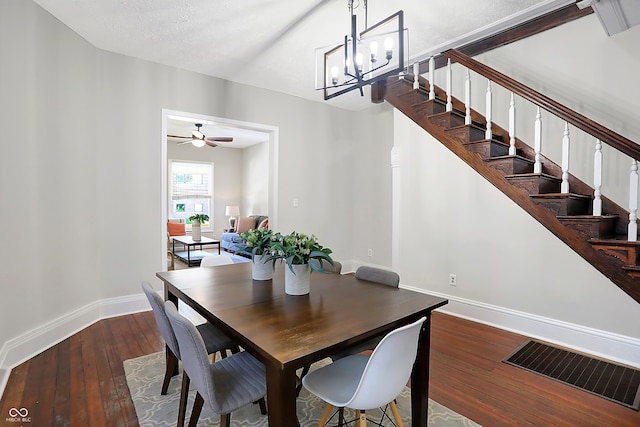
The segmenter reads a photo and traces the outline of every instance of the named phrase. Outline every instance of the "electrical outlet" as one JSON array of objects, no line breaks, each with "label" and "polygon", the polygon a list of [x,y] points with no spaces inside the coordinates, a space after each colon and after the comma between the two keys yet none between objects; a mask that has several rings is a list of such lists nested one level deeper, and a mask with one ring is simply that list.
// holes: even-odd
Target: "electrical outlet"
[{"label": "electrical outlet", "polygon": [[457,276],[454,274],[450,274],[449,279],[449,285],[452,286],[456,286],[457,284]]},{"label": "electrical outlet", "polygon": [[373,253],[372,249],[368,249],[367,254],[368,257],[372,257]]}]

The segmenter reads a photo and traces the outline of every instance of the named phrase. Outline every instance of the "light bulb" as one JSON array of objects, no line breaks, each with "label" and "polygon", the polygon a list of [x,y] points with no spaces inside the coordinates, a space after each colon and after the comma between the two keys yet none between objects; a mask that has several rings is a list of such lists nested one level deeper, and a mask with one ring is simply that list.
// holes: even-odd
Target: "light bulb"
[{"label": "light bulb", "polygon": [[205,143],[204,139],[194,139],[191,141],[194,146],[200,148],[198,147],[202,147],[206,144]]},{"label": "light bulb", "polygon": [[387,60],[391,59],[393,55],[393,40],[391,37],[387,37],[384,42]]},{"label": "light bulb", "polygon": [[363,59],[363,55],[361,52],[357,52],[356,55],[356,64],[359,72],[362,72]]},{"label": "light bulb", "polygon": [[338,78],[339,70],[337,66],[333,66],[331,69],[331,81],[334,86],[337,85],[338,81]]},{"label": "light bulb", "polygon": [[377,60],[378,42],[376,41],[372,41],[370,45],[370,61],[372,62],[376,62]]}]

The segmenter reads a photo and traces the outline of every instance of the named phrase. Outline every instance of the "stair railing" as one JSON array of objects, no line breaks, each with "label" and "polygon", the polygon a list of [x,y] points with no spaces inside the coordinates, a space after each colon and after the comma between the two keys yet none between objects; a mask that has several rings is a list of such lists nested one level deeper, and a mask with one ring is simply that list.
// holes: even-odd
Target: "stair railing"
[{"label": "stair railing", "polygon": [[[542,153],[542,130],[541,109],[565,121],[561,147],[562,157],[561,165],[562,171],[561,193],[569,194],[569,171],[570,145],[569,124],[596,138],[593,173],[593,216],[602,216],[602,143],[632,158],[629,176],[629,215],[627,229],[627,240],[638,241],[637,219],[639,178],[638,173],[638,162],[640,158],[640,146],[623,136],[521,83],[454,49],[450,49],[442,53],[447,58],[446,73],[446,95],[447,111],[451,111],[452,87],[452,78],[451,65],[452,61],[466,67],[465,90],[465,124],[471,124],[471,89],[470,70],[488,79],[485,103],[486,130],[484,139],[491,139],[493,135],[492,124],[492,82],[511,92],[510,98],[508,126],[509,140],[509,155],[516,154],[516,114],[514,96],[518,96],[537,106],[534,127],[534,173],[542,173],[541,157]],[[434,85],[435,59],[431,57],[428,62],[430,87],[429,98],[435,99]],[[414,65],[414,71],[419,69],[419,64]]]}]

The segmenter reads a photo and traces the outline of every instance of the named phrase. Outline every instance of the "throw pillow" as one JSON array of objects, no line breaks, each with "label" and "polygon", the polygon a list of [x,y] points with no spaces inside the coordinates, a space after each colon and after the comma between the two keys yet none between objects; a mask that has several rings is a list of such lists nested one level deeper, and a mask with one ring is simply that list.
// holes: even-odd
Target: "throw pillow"
[{"label": "throw pillow", "polygon": [[260,229],[264,228],[268,228],[268,218],[262,220],[258,226],[257,228]]},{"label": "throw pillow", "polygon": [[251,217],[238,217],[236,220],[236,231],[237,233],[241,233],[251,229],[255,228],[255,218]]},{"label": "throw pillow", "polygon": [[185,236],[186,232],[185,223],[181,223],[167,222],[167,229],[169,233],[170,236]]}]

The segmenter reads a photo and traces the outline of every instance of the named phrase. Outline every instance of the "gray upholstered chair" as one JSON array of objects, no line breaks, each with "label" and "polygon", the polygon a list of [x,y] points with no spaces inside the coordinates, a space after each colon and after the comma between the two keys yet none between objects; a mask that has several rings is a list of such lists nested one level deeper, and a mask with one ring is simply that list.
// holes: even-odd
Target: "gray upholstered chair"
[{"label": "gray upholstered chair", "polygon": [[[165,374],[161,391],[162,396],[167,393],[170,380],[177,370],[178,362],[180,359],[180,354],[176,338],[164,308],[164,300],[151,286],[148,281],[142,281],[142,288],[152,308],[156,322],[161,335],[170,350],[167,356]],[[218,329],[209,323],[205,323],[197,326],[205,341],[208,354],[219,352],[222,358],[227,356],[227,349],[235,352],[239,351],[238,344]]]},{"label": "gray upholstered chair", "polygon": [[416,358],[421,326],[427,318],[423,317],[416,322],[396,329],[385,336],[370,355],[356,354],[345,357],[308,374],[303,379],[303,384],[309,391],[328,403],[318,425],[324,427],[333,407],[339,408],[339,426],[343,425],[343,408],[348,407],[356,410],[356,425],[366,427],[366,411],[389,404],[397,426],[402,427],[403,424],[394,401],[407,384]]},{"label": "gray upholstered chair", "polygon": [[[266,414],[266,406],[264,400],[266,393],[266,371],[264,365],[244,350],[214,363],[209,362],[204,342],[198,330],[187,318],[178,313],[176,306],[168,300],[165,304],[165,311],[177,338],[183,365],[183,378],[191,378],[197,392],[188,426],[195,426],[199,417],[205,400],[215,413],[220,415],[220,427],[230,427],[231,412],[254,402],[259,401],[262,414]],[[179,414],[178,426],[182,426],[183,419]]]},{"label": "gray upholstered chair", "polygon": [[327,263],[323,263],[323,268],[328,271],[332,273],[339,274],[341,274],[342,266],[343,265],[339,262],[334,260],[333,263],[334,261],[333,267],[331,264]]},{"label": "gray upholstered chair", "polygon": [[[399,287],[399,276],[396,272],[367,266],[361,266],[356,270],[355,277],[362,280],[386,285],[397,288]],[[345,350],[330,356],[334,361],[346,356],[359,353],[368,350],[373,350],[378,344],[383,337],[376,337],[364,342],[353,346]]]},{"label": "gray upholstered chair", "polygon": [[209,267],[213,266],[233,264],[233,260],[227,255],[223,254],[218,255],[214,254],[215,255],[211,255],[203,257],[200,264],[200,267]]}]

